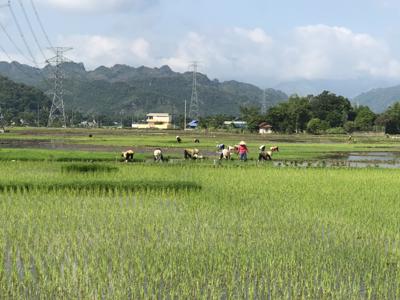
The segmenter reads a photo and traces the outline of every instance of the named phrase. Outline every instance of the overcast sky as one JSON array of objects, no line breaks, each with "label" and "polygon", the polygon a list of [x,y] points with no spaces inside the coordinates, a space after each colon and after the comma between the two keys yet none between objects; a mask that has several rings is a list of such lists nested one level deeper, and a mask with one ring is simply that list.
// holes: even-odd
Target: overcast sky
[{"label": "overcast sky", "polygon": [[[50,0],[34,0],[46,30],[53,44],[59,46],[70,46],[75,49],[67,54],[74,61],[83,62],[88,69],[93,69],[101,65],[127,64],[135,67],[143,65],[157,67],[167,64],[175,71],[187,71],[190,61],[200,61],[200,71],[220,80],[239,80],[265,86],[269,83],[297,79],[348,79],[365,77],[400,80],[400,1],[390,0],[245,0]],[[19,1],[24,5],[42,47],[48,46],[39,28],[30,0],[11,0],[12,6],[37,61],[42,64],[44,60],[40,54],[24,17]],[[3,7],[0,11],[0,20],[24,55],[29,58],[29,53],[23,43],[9,9]],[[0,46],[6,50],[6,54],[0,51],[0,60],[16,59],[24,61],[20,53],[10,42],[2,30],[0,30]]]}]

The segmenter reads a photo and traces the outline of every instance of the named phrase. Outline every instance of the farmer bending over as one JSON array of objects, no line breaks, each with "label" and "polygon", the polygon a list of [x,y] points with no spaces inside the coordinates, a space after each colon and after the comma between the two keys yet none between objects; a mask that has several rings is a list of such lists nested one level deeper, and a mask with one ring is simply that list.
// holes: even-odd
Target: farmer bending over
[{"label": "farmer bending over", "polygon": [[159,162],[165,161],[164,160],[164,159],[161,148],[156,148],[154,151],[153,156],[154,154],[154,161]]},{"label": "farmer bending over", "polygon": [[258,161],[260,162],[261,161],[272,160],[272,151],[265,151],[266,147],[267,146],[263,145],[259,147],[260,152],[259,153]]},{"label": "farmer bending over", "polygon": [[124,152],[122,152],[121,156],[123,157],[125,162],[129,162],[133,160],[133,157],[135,152],[132,150],[128,150]]},{"label": "farmer bending over", "polygon": [[184,152],[184,158],[187,159],[192,159],[194,160],[200,158],[199,155],[199,150],[195,148],[193,149],[185,149]]},{"label": "farmer bending over", "polygon": [[226,160],[230,160],[231,158],[231,151],[230,153],[229,149],[223,149],[220,155],[220,160],[224,159]]}]

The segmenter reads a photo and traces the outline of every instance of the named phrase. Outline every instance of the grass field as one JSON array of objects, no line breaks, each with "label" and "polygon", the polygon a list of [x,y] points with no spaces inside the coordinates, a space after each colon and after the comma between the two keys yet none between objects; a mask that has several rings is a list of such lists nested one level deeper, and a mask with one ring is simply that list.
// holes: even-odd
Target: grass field
[{"label": "grass field", "polygon": [[[0,210],[0,299],[27,299],[337,299],[400,299],[400,247],[398,190],[400,170],[335,168],[274,168],[271,164],[233,163],[214,166],[212,161],[156,164],[147,162],[126,164],[116,161],[115,152],[90,152],[44,149],[25,149],[32,159],[17,159],[21,149],[4,149],[0,149]],[[281,142],[280,158],[323,157],[337,152],[377,150],[398,151],[396,143],[379,138],[367,138],[354,144],[322,137],[319,144],[311,136],[309,142]],[[214,138],[204,137],[203,151],[215,151]],[[259,144],[259,137],[245,136],[252,148]],[[93,163],[83,161],[108,156],[113,158]],[[243,136],[231,136],[232,141],[240,140]],[[140,145],[157,141],[153,137]],[[274,137],[283,140],[289,137]]]}]

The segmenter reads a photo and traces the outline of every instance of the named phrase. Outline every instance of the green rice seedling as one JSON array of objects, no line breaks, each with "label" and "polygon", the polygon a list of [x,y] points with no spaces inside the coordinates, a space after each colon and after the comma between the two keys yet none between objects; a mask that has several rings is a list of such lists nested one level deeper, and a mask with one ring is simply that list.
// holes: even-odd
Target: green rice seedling
[{"label": "green rice seedling", "polygon": [[115,181],[97,180],[93,181],[87,180],[85,181],[75,181],[53,182],[28,182],[0,183],[0,191],[5,192],[17,191],[24,192],[30,192],[35,190],[48,191],[61,191],[68,190],[89,191],[93,191],[97,192],[106,191],[120,192],[129,191],[142,190],[150,192],[153,191],[169,191],[192,190],[200,190],[202,186],[194,182],[180,181],[121,181],[117,182]]},{"label": "green rice seedling", "polygon": [[[0,182],[7,189],[0,194],[0,227],[0,298],[5,298],[164,299],[168,298],[187,299],[255,299],[396,299],[400,297],[398,270],[400,262],[400,237],[398,231],[398,217],[400,210],[398,199],[399,170],[328,168],[274,168],[269,163],[261,167],[250,164],[215,167],[205,164],[120,164],[119,172],[111,173],[96,172],[89,176],[85,174],[60,172],[63,163],[43,162],[0,162],[0,170],[7,175]],[[23,188],[13,189],[19,182]]]},{"label": "green rice seedling", "polygon": [[63,171],[61,172],[72,173],[76,172],[79,173],[89,173],[100,172],[109,173],[118,171],[118,167],[102,164],[87,163],[83,163],[77,164],[79,163],[73,163],[75,164],[62,165],[61,170]]}]

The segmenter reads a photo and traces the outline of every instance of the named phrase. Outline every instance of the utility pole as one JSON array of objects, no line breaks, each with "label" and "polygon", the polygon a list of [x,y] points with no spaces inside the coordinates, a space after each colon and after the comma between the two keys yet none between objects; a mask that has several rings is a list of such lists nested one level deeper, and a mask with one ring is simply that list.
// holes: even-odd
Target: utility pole
[{"label": "utility pole", "polygon": [[190,66],[193,72],[192,90],[191,101],[189,109],[189,118],[195,119],[198,120],[200,115],[199,104],[197,90],[197,76],[198,62],[194,61]]},{"label": "utility pole", "polygon": [[37,127],[40,127],[40,110],[39,101],[37,104]]},{"label": "utility pole", "polygon": [[0,108],[0,130],[1,128],[2,132],[5,132],[5,127],[4,122],[5,124],[4,120],[4,116],[2,112],[1,107]]},{"label": "utility pole", "polygon": [[187,100],[185,99],[184,114],[184,125],[183,123],[184,127],[184,130],[186,130],[187,124],[186,126],[187,118]]},{"label": "utility pole", "polygon": [[71,112],[71,118],[70,123],[71,127],[75,127],[74,124],[74,109],[72,109]]},{"label": "utility pole", "polygon": [[63,128],[66,128],[66,121],[64,105],[64,86],[63,86],[65,75],[62,69],[62,64],[69,60],[67,60],[64,55],[65,52],[72,50],[72,48],[62,47],[56,47],[51,49],[56,53],[56,56],[46,61],[55,67],[54,73],[54,80],[53,97],[52,104],[49,116],[48,127],[51,127],[56,119],[59,119]]},{"label": "utility pole", "polygon": [[263,92],[263,97],[261,109],[261,114],[263,115],[267,113],[267,104],[266,89],[264,89]]},{"label": "utility pole", "polygon": [[125,113],[124,109],[121,109],[120,114],[120,122],[121,130],[123,127],[123,121],[124,113]]}]

